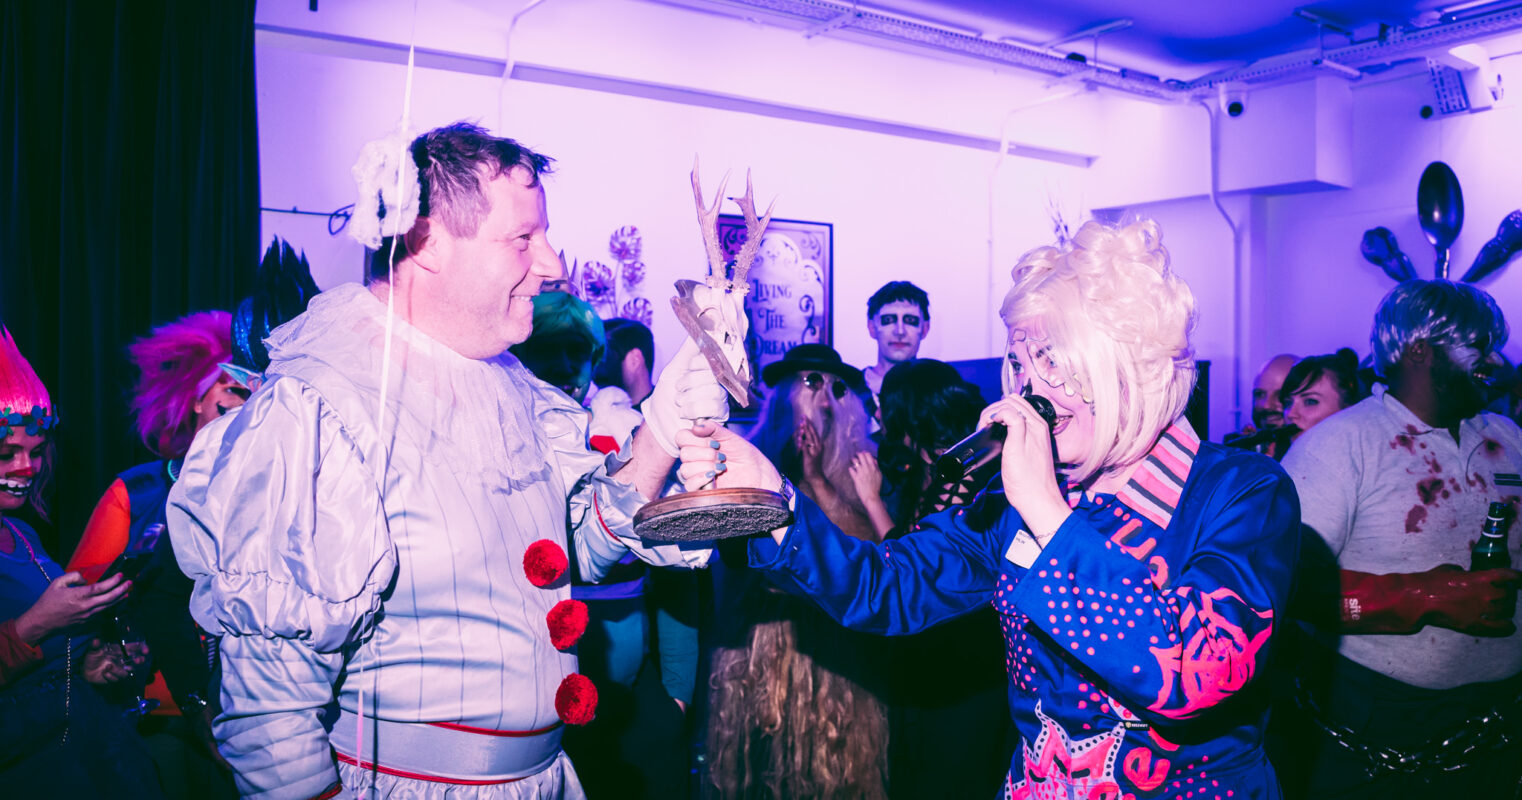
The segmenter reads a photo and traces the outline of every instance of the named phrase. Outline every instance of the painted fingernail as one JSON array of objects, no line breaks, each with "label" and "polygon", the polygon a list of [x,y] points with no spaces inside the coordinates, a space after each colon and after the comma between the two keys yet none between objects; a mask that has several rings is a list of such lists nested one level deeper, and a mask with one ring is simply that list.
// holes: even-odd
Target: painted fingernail
[{"label": "painted fingernail", "polygon": [[716,465],[715,472],[721,474],[727,471],[727,464],[721,462]]},{"label": "painted fingernail", "polygon": [[721,444],[717,440],[709,439],[709,445],[711,449],[718,450],[721,448]]},{"label": "painted fingernail", "polygon": [[717,453],[715,457],[718,462],[722,463],[727,461],[727,455],[721,452]]},{"label": "painted fingernail", "polygon": [[705,472],[705,478],[712,479],[716,477],[716,472],[712,470]]}]

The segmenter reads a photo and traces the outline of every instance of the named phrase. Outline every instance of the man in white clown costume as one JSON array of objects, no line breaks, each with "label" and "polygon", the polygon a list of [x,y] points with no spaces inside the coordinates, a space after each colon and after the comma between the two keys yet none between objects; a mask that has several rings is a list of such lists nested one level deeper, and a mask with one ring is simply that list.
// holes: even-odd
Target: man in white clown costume
[{"label": "man in white clown costume", "polygon": [[533,376],[506,349],[528,338],[540,283],[561,277],[561,262],[546,237],[545,157],[468,124],[453,124],[409,141],[401,135],[370,147],[354,169],[361,188],[355,235],[376,250],[369,287],[350,284],[328,290],[266,340],[272,358],[266,381],[241,412],[220,420],[198,437],[170,499],[169,527],[182,568],[196,583],[191,612],[223,642],[222,706],[215,733],[244,795],[258,798],[385,797],[578,798],[585,794],[560,745],[563,724],[584,724],[595,714],[596,688],[579,673],[572,649],[586,626],[586,608],[571,598],[566,568],[574,557],[582,575],[596,578],[631,549],[652,564],[701,566],[707,550],[645,545],[632,538],[632,515],[660,489],[677,452],[673,437],[685,419],[724,418],[728,400],[693,343],[684,345],[644,406],[645,424],[618,453],[605,457],[587,448],[586,411]]}]

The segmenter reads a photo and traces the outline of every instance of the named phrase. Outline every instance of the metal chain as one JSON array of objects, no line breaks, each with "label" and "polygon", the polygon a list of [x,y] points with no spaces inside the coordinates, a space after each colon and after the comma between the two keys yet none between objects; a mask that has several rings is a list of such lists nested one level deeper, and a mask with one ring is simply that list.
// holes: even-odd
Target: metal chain
[{"label": "metal chain", "polygon": [[[65,633],[66,656],[65,679],[65,715],[63,732],[59,744],[63,744],[68,741],[70,713],[71,709],[72,679],[73,664],[72,653],[72,638]],[[18,529],[2,518],[0,518],[14,539],[25,547],[32,562],[39,570],[47,584],[51,584],[52,579],[41,564],[30,544]]]},{"label": "metal chain", "polygon": [[1509,747],[1518,740],[1507,733],[1508,719],[1498,707],[1463,722],[1449,735],[1435,739],[1414,750],[1400,750],[1392,747],[1371,745],[1359,741],[1357,734],[1349,728],[1328,722],[1308,691],[1301,687],[1297,700],[1321,730],[1339,746],[1363,759],[1369,777],[1385,772],[1413,775],[1426,772],[1459,770],[1472,765],[1474,757]]}]

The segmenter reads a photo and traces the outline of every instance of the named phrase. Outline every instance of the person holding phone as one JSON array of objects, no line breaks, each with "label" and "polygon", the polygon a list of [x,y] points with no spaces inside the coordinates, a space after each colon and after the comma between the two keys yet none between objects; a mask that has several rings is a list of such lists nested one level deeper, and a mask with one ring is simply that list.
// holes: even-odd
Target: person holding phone
[{"label": "person holding phone", "polygon": [[211,673],[202,638],[188,612],[189,582],[178,569],[165,529],[167,498],[194,435],[212,421],[240,407],[250,392],[240,372],[222,366],[232,360],[232,316],[223,310],[193,313],[158,328],[129,345],[128,353],[139,374],[130,403],[141,442],[161,458],[129,469],[115,479],[94,510],[68,566],[91,580],[116,572],[124,573],[140,586],[129,601],[112,616],[112,635],[119,642],[148,641],[155,652],[150,670],[130,676],[137,681],[137,692],[124,692],[128,705],[135,696],[141,718],[136,721],[160,774],[165,792],[171,797],[233,797],[235,792],[211,733]]},{"label": "person holding phone", "polygon": [[[1142,221],[1121,227],[1088,222],[1065,249],[1042,247],[1022,257],[1002,309],[1009,333],[1004,398],[984,410],[979,425],[1006,425],[1001,490],[921,520],[915,532],[879,545],[844,536],[806,497],[794,496],[796,520],[789,527],[748,540],[748,561],[789,592],[807,595],[849,628],[884,634],[911,634],[991,604],[1001,617],[1013,720],[1021,738],[1003,788],[1003,797],[1279,797],[1278,783],[1261,746],[1267,711],[1256,690],[1285,619],[1298,547],[1299,511],[1293,484],[1276,463],[1266,457],[1200,441],[1182,414],[1196,377],[1189,336],[1196,312],[1190,288],[1170,270],[1157,223]],[[719,484],[792,492],[773,465],[740,438],[723,429],[680,434],[682,478],[695,486],[720,471]],[[1051,427],[1019,393],[1025,387],[1054,404],[1058,416]]]},{"label": "person holding phone", "polygon": [[76,572],[65,572],[47,554],[34,530],[13,515],[29,503],[38,514],[46,514],[41,496],[53,469],[52,433],[59,419],[47,391],[4,328],[0,326],[0,785],[15,796],[105,796],[160,797],[159,791],[138,738],[92,687],[124,679],[147,655],[141,649],[123,653],[93,638],[90,624],[98,614],[123,600],[132,585],[124,575],[90,585]]}]

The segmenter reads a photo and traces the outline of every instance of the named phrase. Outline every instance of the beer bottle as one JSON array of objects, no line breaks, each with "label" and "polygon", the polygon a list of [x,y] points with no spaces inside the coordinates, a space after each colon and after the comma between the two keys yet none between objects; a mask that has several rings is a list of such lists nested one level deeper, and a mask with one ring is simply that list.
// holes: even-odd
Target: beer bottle
[{"label": "beer bottle", "polygon": [[1508,529],[1507,518],[1510,506],[1503,502],[1491,502],[1489,508],[1487,517],[1483,525],[1480,539],[1473,545],[1471,571],[1476,571],[1501,568],[1511,568],[1511,562],[1507,541]]}]

